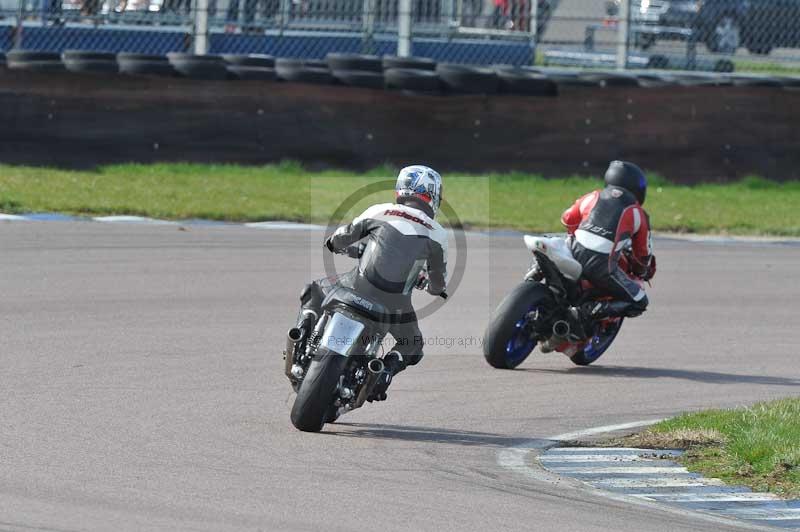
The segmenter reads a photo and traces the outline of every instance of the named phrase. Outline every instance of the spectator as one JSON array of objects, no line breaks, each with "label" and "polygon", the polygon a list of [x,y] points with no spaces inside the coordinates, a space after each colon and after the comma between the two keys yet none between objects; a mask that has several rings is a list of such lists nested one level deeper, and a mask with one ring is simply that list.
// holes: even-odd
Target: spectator
[{"label": "spectator", "polygon": [[484,2],[483,0],[466,0],[463,5],[464,11],[462,18],[462,24],[467,27],[479,27],[483,26],[481,19],[483,14]]},{"label": "spectator", "polygon": [[41,0],[40,5],[40,9],[42,22],[45,26],[49,21],[54,25],[63,25],[64,22],[62,18],[63,13],[62,10],[62,0]]},{"label": "spectator", "polygon": [[500,29],[523,31],[528,31],[530,16],[527,0],[494,0],[495,9],[494,14],[494,27]]},{"label": "spectator", "polygon": [[100,0],[83,0],[81,3],[81,15],[85,17],[94,17],[99,13],[100,9]]},{"label": "spectator", "polygon": [[510,0],[494,0],[494,5],[493,26],[498,29],[509,29],[512,24],[509,15],[509,4]]},{"label": "spectator", "polygon": [[[261,19],[267,19],[274,18],[278,13],[280,9],[280,0],[244,0],[244,19],[242,22],[242,31],[246,33],[258,33],[264,30],[255,24],[256,13],[260,11]],[[239,12],[240,0],[230,0],[226,16],[226,32],[230,33],[234,32],[239,21]],[[292,6],[294,8],[294,1]]]},{"label": "spectator", "polygon": [[165,0],[163,6],[162,10],[165,12],[177,14],[189,15],[191,4],[191,0]]}]

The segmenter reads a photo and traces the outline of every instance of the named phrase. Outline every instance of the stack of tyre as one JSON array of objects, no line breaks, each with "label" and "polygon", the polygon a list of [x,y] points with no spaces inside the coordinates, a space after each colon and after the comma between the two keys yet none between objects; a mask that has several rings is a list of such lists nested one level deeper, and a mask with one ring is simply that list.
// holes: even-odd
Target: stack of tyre
[{"label": "stack of tyre", "polygon": [[278,58],[275,62],[275,67],[277,78],[284,81],[293,82],[317,84],[330,84],[335,81],[326,62],[318,60],[309,60],[290,58]]},{"label": "stack of tyre", "polygon": [[54,52],[42,52],[12,49],[6,53],[6,60],[7,68],[14,70],[20,70],[36,72],[47,72],[64,71],[65,67],[60,55]]},{"label": "stack of tyre", "polygon": [[384,89],[384,78],[382,61],[380,57],[371,55],[328,53],[325,59],[326,63],[330,69],[333,76],[337,82],[347,86],[377,89]]},{"label": "stack of tyre", "polygon": [[436,70],[437,63],[430,59],[424,58],[406,57],[384,56],[382,60],[386,88],[421,93],[439,93],[442,88],[442,82]]},{"label": "stack of tyre", "polygon": [[62,53],[13,49],[0,56],[0,69],[4,68],[37,72],[67,71],[100,75],[114,73],[169,77],[177,76],[201,80],[281,81],[331,85],[336,84],[361,88],[398,90],[416,94],[511,94],[547,96],[556,96],[560,88],[625,87],[709,86],[781,87],[790,90],[800,90],[800,78],[732,74],[732,65],[725,66],[717,73],[666,71],[653,55],[653,65],[642,71],[590,70],[545,67],[541,68],[506,66],[481,67],[439,62],[424,58],[331,53],[323,60],[280,58],[257,54],[198,55],[174,52],[163,55],[68,50]]}]

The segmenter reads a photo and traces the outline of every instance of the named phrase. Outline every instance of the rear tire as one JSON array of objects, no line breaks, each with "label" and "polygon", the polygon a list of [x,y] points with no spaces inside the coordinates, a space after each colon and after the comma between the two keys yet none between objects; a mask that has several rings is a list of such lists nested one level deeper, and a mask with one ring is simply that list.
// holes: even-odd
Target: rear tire
[{"label": "rear tire", "polygon": [[552,305],[552,297],[548,289],[543,285],[529,281],[525,281],[513,289],[501,302],[493,314],[485,331],[483,347],[485,360],[493,367],[500,369],[514,369],[530,355],[536,344],[532,339],[529,344],[522,345],[514,353],[510,353],[508,349],[510,342],[514,342],[519,330],[518,324],[530,310],[538,306]]},{"label": "rear tire", "polygon": [[335,354],[326,353],[316,356],[311,362],[307,373],[298,391],[290,416],[292,424],[300,431],[309,432],[319,432],[325,423],[330,420],[334,396],[341,375],[349,358]]}]

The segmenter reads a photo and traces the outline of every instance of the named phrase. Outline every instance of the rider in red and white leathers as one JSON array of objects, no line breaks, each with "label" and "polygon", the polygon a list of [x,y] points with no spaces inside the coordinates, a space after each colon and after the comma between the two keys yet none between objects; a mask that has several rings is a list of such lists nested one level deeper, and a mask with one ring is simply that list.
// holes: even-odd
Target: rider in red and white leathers
[{"label": "rider in red and white leathers", "polygon": [[574,258],[583,265],[583,278],[615,299],[588,305],[581,313],[583,318],[631,317],[640,315],[648,306],[648,298],[641,284],[632,278],[629,273],[645,281],[653,278],[657,264],[653,255],[648,215],[642,207],[646,196],[647,182],[644,174],[639,167],[629,162],[613,161],[605,175],[606,188],[585,194],[563,213],[561,220],[572,237],[572,251]]}]

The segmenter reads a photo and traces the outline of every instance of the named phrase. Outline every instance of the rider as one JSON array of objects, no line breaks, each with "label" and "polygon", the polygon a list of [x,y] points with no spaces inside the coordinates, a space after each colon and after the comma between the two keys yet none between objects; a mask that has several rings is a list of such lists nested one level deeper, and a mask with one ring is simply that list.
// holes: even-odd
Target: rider
[{"label": "rider", "polygon": [[338,278],[317,280],[307,285],[301,295],[302,311],[311,311],[318,317],[325,297],[336,285],[348,287],[365,296],[377,300],[395,314],[388,329],[397,343],[383,359],[386,370],[369,400],[384,400],[392,377],[409,366],[419,363],[423,356],[423,340],[411,301],[411,292],[414,287],[423,288],[433,295],[442,295],[446,287],[447,234],[441,225],[434,220],[442,198],[442,178],[436,171],[426,166],[414,165],[401,169],[396,182],[396,203],[375,204],[350,223],[339,228],[323,243],[329,251],[360,258],[358,267]]},{"label": "rider", "polygon": [[[656,260],[653,254],[648,215],[642,207],[646,198],[647,181],[643,171],[636,165],[630,162],[614,160],[610,163],[604,179],[606,185],[604,189],[591,192],[581,197],[563,213],[561,220],[573,237],[571,247],[574,258],[583,265],[583,277],[605,293],[613,297],[611,301],[593,302],[573,310],[579,324],[584,326],[598,319],[609,317],[635,317],[644,312],[648,304],[648,298],[642,286],[631,278],[626,271],[645,281],[653,277],[656,270]],[[627,267],[624,271],[620,261],[623,255]]]}]

